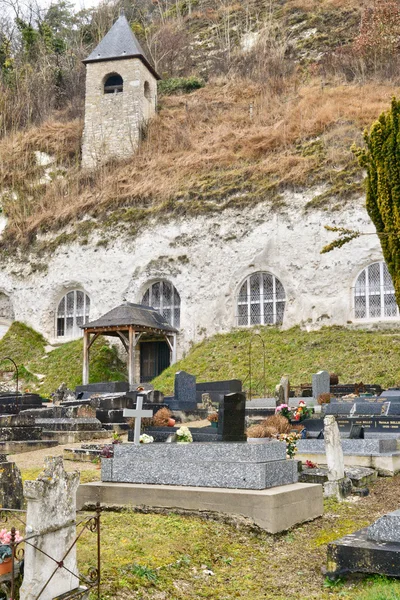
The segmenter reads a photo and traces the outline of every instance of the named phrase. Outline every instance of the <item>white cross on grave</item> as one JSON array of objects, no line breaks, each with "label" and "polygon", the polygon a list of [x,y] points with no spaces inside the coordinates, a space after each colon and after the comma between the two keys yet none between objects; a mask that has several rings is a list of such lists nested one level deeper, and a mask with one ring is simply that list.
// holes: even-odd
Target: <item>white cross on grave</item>
[{"label": "white cross on grave", "polygon": [[140,444],[141,426],[141,418],[151,418],[153,415],[153,410],[143,410],[143,396],[137,396],[136,401],[136,409],[129,409],[125,408],[123,412],[123,417],[135,418],[134,433],[134,444],[138,445]]}]

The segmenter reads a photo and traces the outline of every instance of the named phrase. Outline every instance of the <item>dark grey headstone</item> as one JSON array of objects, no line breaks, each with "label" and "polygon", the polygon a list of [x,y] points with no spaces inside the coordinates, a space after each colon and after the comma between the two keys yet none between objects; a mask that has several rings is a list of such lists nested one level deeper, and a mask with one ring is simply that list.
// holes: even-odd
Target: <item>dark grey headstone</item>
[{"label": "dark grey headstone", "polygon": [[233,380],[214,381],[208,382],[200,382],[196,384],[197,391],[205,392],[218,391],[227,393],[242,392],[242,381],[235,379]]},{"label": "dark grey headstone", "polygon": [[387,403],[385,403],[386,407],[386,412],[384,413],[388,416],[397,415],[395,416],[400,415],[400,403],[391,401]]},{"label": "dark grey headstone", "polygon": [[188,404],[197,405],[196,396],[196,377],[184,371],[178,371],[175,376],[174,392],[175,400],[179,405],[184,404]]},{"label": "dark grey headstone", "polygon": [[121,381],[117,381],[115,382],[103,382],[84,385],[77,386],[75,392],[77,393],[81,392],[98,393],[106,393],[129,392],[129,383]]},{"label": "dark grey headstone", "polygon": [[349,415],[351,412],[353,405],[354,404],[348,403],[334,403],[330,403],[325,405],[326,408],[324,410],[325,415]]},{"label": "dark grey headstone", "polygon": [[356,415],[369,416],[379,415],[382,414],[382,403],[362,402],[357,402],[353,405],[352,414]]},{"label": "dark grey headstone", "polygon": [[245,414],[246,398],[244,393],[239,392],[230,394],[224,396],[223,401],[219,403],[218,420],[218,432],[222,437],[222,441],[244,441],[247,439],[245,433]]},{"label": "dark grey headstone", "polygon": [[362,426],[358,425],[352,425],[350,430],[349,439],[364,439],[364,429]]}]

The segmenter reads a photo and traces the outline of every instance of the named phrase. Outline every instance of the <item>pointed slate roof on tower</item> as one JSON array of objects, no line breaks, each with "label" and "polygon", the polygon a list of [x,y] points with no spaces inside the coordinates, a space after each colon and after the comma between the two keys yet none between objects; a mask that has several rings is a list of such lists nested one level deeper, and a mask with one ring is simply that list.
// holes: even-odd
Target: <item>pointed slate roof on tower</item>
[{"label": "pointed slate roof on tower", "polygon": [[155,70],[148,61],[124,14],[122,12],[121,15],[90,55],[82,62],[86,64],[92,62],[117,60],[131,58],[139,58],[157,79],[161,79]]}]

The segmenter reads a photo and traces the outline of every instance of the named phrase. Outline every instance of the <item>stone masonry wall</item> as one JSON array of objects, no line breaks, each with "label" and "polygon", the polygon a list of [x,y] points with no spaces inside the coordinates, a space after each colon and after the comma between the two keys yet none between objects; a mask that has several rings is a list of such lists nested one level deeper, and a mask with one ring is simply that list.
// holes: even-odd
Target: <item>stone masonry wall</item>
[{"label": "stone masonry wall", "polygon": [[[157,83],[154,77],[140,59],[121,59],[123,60],[103,61],[87,64],[86,83],[85,120],[82,149],[82,167],[87,168],[92,168],[110,158],[124,158],[130,156],[136,148],[140,139],[140,126],[155,114],[157,91]],[[104,94],[104,82],[110,74],[119,74],[123,80],[123,93],[116,93]],[[148,82],[150,91],[149,98],[145,97],[145,82]]]}]

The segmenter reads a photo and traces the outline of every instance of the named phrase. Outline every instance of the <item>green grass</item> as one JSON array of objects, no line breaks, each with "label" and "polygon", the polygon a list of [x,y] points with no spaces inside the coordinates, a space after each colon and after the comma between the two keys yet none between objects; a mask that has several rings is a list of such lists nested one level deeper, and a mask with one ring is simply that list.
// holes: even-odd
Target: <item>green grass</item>
[{"label": "green grass", "polygon": [[[47,342],[41,335],[22,323],[14,322],[0,342],[0,368],[7,371],[13,371],[12,363],[1,359],[5,357],[10,357],[17,363],[20,377],[25,388],[38,391],[45,396],[56,390],[63,381],[72,389],[82,383],[82,369],[83,343],[82,339],[69,342],[61,345],[54,350],[46,354],[45,349]],[[126,364],[119,359],[115,348],[111,346],[105,338],[100,337],[93,345],[90,351],[90,382],[103,381],[126,380]],[[44,378],[40,380],[37,376],[42,374]]]},{"label": "green grass", "polygon": [[[73,389],[82,383],[82,371],[83,341],[81,339],[65,343],[48,354],[47,358],[35,362],[34,368],[45,375],[44,383],[40,388],[41,393],[47,395],[53,391],[59,386],[61,382],[65,381],[70,388]],[[127,380],[126,365],[119,359],[115,347],[109,345],[105,338],[99,338],[94,343],[90,350],[90,382]]]},{"label": "green grass", "polygon": [[[400,600],[400,582],[379,577],[349,578],[332,585],[324,579],[321,569],[326,560],[326,543],[316,548],[312,543],[321,528],[336,540],[337,521],[349,511],[354,522],[350,531],[359,528],[356,506],[337,505],[335,509],[330,508],[326,517],[298,527],[280,536],[252,533],[225,523],[205,520],[192,516],[133,513],[128,509],[121,512],[107,512],[102,514],[102,541],[101,550],[103,579],[102,594],[103,599],[132,598],[166,600],[195,599],[224,600],[239,598],[255,600],[282,600],[346,598],[350,600]],[[81,543],[80,564],[81,572],[86,572],[95,560],[95,537],[86,536]]]},{"label": "green grass", "polygon": [[[344,598],[351,600],[400,600],[400,581],[377,576],[350,576],[333,583],[325,578],[320,570],[326,563],[327,542],[356,531],[397,506],[400,487],[400,475],[393,478],[380,478],[371,489],[371,494],[355,503],[339,503],[335,500],[325,500],[323,517],[310,522],[302,524],[287,532],[274,536],[221,521],[173,513],[134,512],[128,507],[119,512],[103,511],[101,518],[101,600],[196,600],[200,599],[227,600],[238,598],[249,600],[324,600]],[[87,531],[78,542],[78,560],[80,572],[85,575],[96,562],[96,534]],[[81,482],[91,481],[98,476],[98,471],[82,471]],[[40,469],[23,469],[23,480],[35,478]]]},{"label": "green grass", "polygon": [[[292,386],[311,381],[311,374],[321,369],[325,369],[338,374],[342,383],[364,382],[392,386],[400,382],[400,363],[398,359],[400,350],[400,330],[382,331],[353,330],[337,327],[325,327],[317,331],[308,333],[297,327],[284,331],[269,327],[257,328],[265,344],[266,354],[266,382],[267,392],[273,393],[275,387],[284,373],[289,375]],[[252,337],[255,331],[245,329],[214,336],[194,346],[185,358],[165,371],[152,382],[156,388],[168,394],[173,392],[174,374],[180,369],[196,375],[198,381],[216,380],[238,378],[244,381],[244,387],[248,389],[249,357],[249,343],[252,338],[252,390],[259,394],[263,394],[263,359],[261,341],[258,337]]]}]

